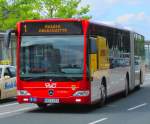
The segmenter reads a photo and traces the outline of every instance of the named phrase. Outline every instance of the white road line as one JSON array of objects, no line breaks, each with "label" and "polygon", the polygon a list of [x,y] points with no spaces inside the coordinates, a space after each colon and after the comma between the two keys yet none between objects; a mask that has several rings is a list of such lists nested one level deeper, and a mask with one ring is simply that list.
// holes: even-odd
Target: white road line
[{"label": "white road line", "polygon": [[147,103],[143,103],[143,104],[138,105],[134,107],[128,109],[128,111],[129,111],[142,107],[147,105]]},{"label": "white road line", "polygon": [[11,111],[0,113],[0,116],[9,114],[19,112],[32,109],[36,107],[26,107],[21,109],[20,109],[12,111]]},{"label": "white road line", "polygon": [[145,78],[145,80],[150,80],[150,78]]},{"label": "white road line", "polygon": [[0,105],[0,108],[10,106],[17,105],[19,103],[12,103],[12,104]]},{"label": "white road line", "polygon": [[94,124],[107,120],[109,118],[103,118],[89,123],[87,124]]}]

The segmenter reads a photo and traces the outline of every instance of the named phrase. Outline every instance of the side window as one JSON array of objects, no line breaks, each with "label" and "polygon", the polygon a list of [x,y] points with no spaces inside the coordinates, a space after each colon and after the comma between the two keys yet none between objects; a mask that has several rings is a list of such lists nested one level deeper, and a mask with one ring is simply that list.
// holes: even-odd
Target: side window
[{"label": "side window", "polygon": [[90,53],[93,53],[91,54],[97,53],[97,50],[96,39],[91,37],[90,40]]},{"label": "side window", "polygon": [[9,72],[10,70],[11,77],[16,77],[16,69],[13,67],[9,67]]}]

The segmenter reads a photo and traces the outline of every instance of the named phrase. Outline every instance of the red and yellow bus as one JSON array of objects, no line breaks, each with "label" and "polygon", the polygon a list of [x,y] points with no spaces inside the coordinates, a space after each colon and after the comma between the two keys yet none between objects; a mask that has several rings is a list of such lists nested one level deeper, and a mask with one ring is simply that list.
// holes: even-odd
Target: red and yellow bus
[{"label": "red and yellow bus", "polygon": [[6,42],[8,47],[9,45],[11,32],[15,32],[17,37],[17,94],[18,92],[17,98],[19,103],[34,103],[41,107],[45,107],[49,104],[83,104],[87,105],[96,103],[100,105],[104,104],[107,97],[111,96],[117,93],[123,93],[124,96],[127,96],[129,92],[137,87],[139,88],[143,82],[144,68],[144,37],[132,31],[109,26],[102,24],[80,19],[49,19],[45,20],[28,20],[17,23],[17,30],[8,30],[6,34]]}]

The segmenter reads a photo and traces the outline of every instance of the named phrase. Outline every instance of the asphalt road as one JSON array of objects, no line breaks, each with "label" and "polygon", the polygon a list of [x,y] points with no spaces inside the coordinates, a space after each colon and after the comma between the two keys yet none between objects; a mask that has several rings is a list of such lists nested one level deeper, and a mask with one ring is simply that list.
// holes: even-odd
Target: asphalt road
[{"label": "asphalt road", "polygon": [[45,110],[39,109],[36,105],[32,104],[19,104],[14,100],[16,99],[11,99],[3,101],[0,101],[0,124],[150,124],[150,74],[146,74],[144,85],[141,88],[141,89],[130,94],[127,98],[123,98],[119,96],[119,95],[114,98],[109,99],[109,102],[104,106],[100,108],[92,107],[74,106],[60,105],[50,106],[49,108]]}]

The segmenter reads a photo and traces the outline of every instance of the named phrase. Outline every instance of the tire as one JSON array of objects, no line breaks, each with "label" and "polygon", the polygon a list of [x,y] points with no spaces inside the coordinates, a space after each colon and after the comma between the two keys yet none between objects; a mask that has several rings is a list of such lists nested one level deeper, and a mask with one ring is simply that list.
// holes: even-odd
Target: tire
[{"label": "tire", "polygon": [[102,106],[106,103],[107,93],[106,88],[103,82],[102,81],[101,88],[101,96],[100,105]]},{"label": "tire", "polygon": [[2,95],[2,91],[0,89],[0,100],[1,102]]},{"label": "tire", "polygon": [[103,106],[106,102],[106,86],[105,88],[103,81],[100,88],[100,91],[101,99],[95,104],[96,108],[99,108]]},{"label": "tire", "polygon": [[37,106],[41,109],[46,109],[48,107],[47,104],[42,103],[38,103]]},{"label": "tire", "polygon": [[129,83],[127,78],[125,78],[125,89],[123,93],[123,97],[127,97],[129,93]]},{"label": "tire", "polygon": [[143,74],[140,70],[140,85],[144,84],[143,83],[142,76],[143,78]]},{"label": "tire", "polygon": [[139,82],[139,84],[140,85],[136,86],[137,91],[138,90],[141,88],[141,84],[143,84],[142,81],[142,74],[140,70]]},{"label": "tire", "polygon": [[135,90],[139,90],[141,87],[140,83],[139,85],[135,87]]}]

